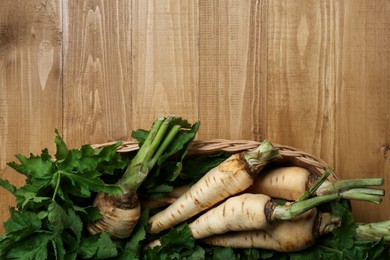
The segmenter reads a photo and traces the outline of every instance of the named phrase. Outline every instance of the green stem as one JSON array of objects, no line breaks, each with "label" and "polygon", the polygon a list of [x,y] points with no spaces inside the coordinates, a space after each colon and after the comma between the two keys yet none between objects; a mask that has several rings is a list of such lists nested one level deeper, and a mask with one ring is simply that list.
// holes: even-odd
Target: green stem
[{"label": "green stem", "polygon": [[376,203],[380,203],[381,199],[376,195],[369,194],[371,193],[377,193],[377,191],[368,191],[373,189],[353,189],[342,192],[327,194],[322,196],[314,197],[308,199],[303,201],[293,203],[289,205],[275,206],[273,213],[270,217],[270,221],[273,221],[277,219],[288,220],[293,218],[315,207],[330,201],[335,200],[341,199],[358,200],[371,202]]},{"label": "green stem", "polygon": [[167,118],[162,124],[159,129],[157,133],[150,146],[149,150],[142,163],[144,163],[143,164],[151,159],[155,153],[158,148],[159,148],[160,144],[164,138],[166,132],[169,127],[171,119],[172,118]]},{"label": "green stem", "polygon": [[136,191],[146,177],[148,173],[148,169],[145,170],[143,166],[147,160],[147,159],[151,157],[157,148],[159,143],[162,139],[167,129],[167,125],[163,123],[166,122],[166,118],[162,117],[156,119],[144,142],[133,159],[122,177],[118,182],[118,186],[126,193],[131,191],[132,192]]},{"label": "green stem", "polygon": [[379,196],[383,196],[385,191],[381,190],[365,188],[357,188],[355,189],[348,190],[346,191],[341,193],[344,199],[357,200],[372,202],[378,204],[380,204],[382,200]]},{"label": "green stem", "polygon": [[124,176],[125,179],[129,173],[130,175],[130,170],[136,165],[140,164],[144,161],[150,150],[151,145],[153,140],[154,140],[156,135],[165,119],[164,117],[160,117],[154,122],[150,131],[145,141],[138,151],[136,155],[132,160],[130,164],[130,167],[128,167]]},{"label": "green stem", "polygon": [[366,224],[357,224],[356,232],[356,236],[358,239],[365,240],[369,240],[378,241],[382,239],[387,243],[390,243],[390,220],[386,220],[386,221],[370,223]]},{"label": "green stem", "polygon": [[57,179],[56,184],[52,197],[52,201],[55,201],[56,193],[57,195],[60,186],[61,178],[61,173],[59,170],[57,173]]},{"label": "green stem", "polygon": [[329,181],[324,183],[321,187],[319,187],[316,193],[317,197],[322,195],[340,191],[341,190],[347,189],[364,187],[371,186],[380,186],[384,184],[384,179],[382,178],[355,178],[357,179],[342,180],[334,182],[334,183]]},{"label": "green stem", "polygon": [[148,164],[147,165],[149,169],[153,168],[162,154],[163,154],[166,149],[178,133],[180,131],[181,127],[180,125],[174,125],[163,142],[160,146],[159,148],[150,160]]},{"label": "green stem", "polygon": [[297,202],[305,200],[313,196],[321,185],[326,181],[328,177],[331,173],[332,171],[328,167],[318,180],[314,183],[312,187],[302,195],[296,200]]},{"label": "green stem", "polygon": [[172,116],[165,118],[158,118],[153,125],[145,141],[125,172],[123,176],[119,181],[118,184],[125,193],[130,192],[135,192],[145,179],[152,168],[154,167],[161,156],[166,150],[172,142],[177,133],[182,129],[182,125],[172,125],[177,122],[176,117]]}]

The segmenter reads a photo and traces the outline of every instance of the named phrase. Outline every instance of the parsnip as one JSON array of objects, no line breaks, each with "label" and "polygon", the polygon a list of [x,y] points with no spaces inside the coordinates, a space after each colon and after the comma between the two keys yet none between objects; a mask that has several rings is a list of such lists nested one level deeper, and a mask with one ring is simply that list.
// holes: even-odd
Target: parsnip
[{"label": "parsnip", "polygon": [[361,189],[353,190],[354,189],[336,194],[331,194],[318,197],[314,197],[306,200],[285,205],[278,205],[272,198],[267,195],[261,194],[254,194],[246,193],[229,198],[224,202],[199,216],[196,220],[189,224],[192,233],[194,238],[198,239],[218,234],[222,234],[231,231],[256,230],[261,230],[268,227],[269,224],[279,220],[290,220],[324,203],[341,198],[348,197],[349,199],[364,200],[376,202],[380,199],[377,195],[368,195],[361,193]]},{"label": "parsnip", "polygon": [[[195,239],[201,239],[219,234],[224,234],[233,231],[250,231],[252,230],[268,232],[271,226],[282,221],[291,220],[301,215],[310,214],[315,214],[307,212],[317,212],[315,208],[324,203],[342,198],[367,201],[377,203],[381,202],[380,194],[376,194],[375,190],[371,195],[371,189],[352,189],[338,193],[334,193],[317,197],[313,197],[299,202],[290,203],[285,205],[279,205],[269,196],[262,194],[257,194],[245,193],[231,197],[217,206],[210,209],[203,213],[194,221],[189,224],[192,235]],[[339,219],[330,216],[327,220],[323,219],[321,231],[333,228]],[[159,241],[153,241],[147,246],[151,247],[160,245]]]},{"label": "parsnip", "polygon": [[233,232],[208,237],[201,240],[204,243],[215,246],[238,248],[257,248],[268,249],[283,252],[296,252],[308,248],[316,242],[317,238],[325,234],[329,233],[340,224],[341,219],[326,213],[317,212],[317,210],[313,209],[291,220],[279,221],[275,223],[266,225],[260,230],[253,230]]},{"label": "parsnip", "polygon": [[[102,214],[103,218],[102,220],[92,223],[87,226],[88,230],[91,234],[95,234],[103,231],[108,232],[113,236],[117,238],[125,238],[129,236],[137,223],[139,219],[141,211],[140,205],[137,200],[134,199],[138,197],[134,194],[127,193],[123,195],[119,196],[110,196],[104,193],[99,193],[95,199],[94,206],[100,209],[100,213]],[[129,202],[128,199],[134,200]]]},{"label": "parsnip", "polygon": [[[293,201],[297,200],[304,194],[309,191],[321,176],[314,175],[304,168],[295,166],[290,166],[286,167],[276,167],[262,172],[254,181],[254,183],[244,192],[266,194],[274,198],[278,198]],[[344,189],[359,188],[369,186],[378,186],[383,185],[384,181],[383,178],[356,178],[352,179],[334,181],[324,180],[319,187],[314,189],[312,196],[320,196],[340,191]]]},{"label": "parsnip", "polygon": [[266,194],[273,198],[277,198],[289,200],[295,200],[301,196],[315,181],[317,177],[312,175],[307,169],[301,167],[293,166],[287,167],[277,167],[267,171],[263,172],[259,177],[255,179],[253,185],[249,187],[246,191],[252,193]]},{"label": "parsnip", "polygon": [[157,233],[174,226],[211,207],[217,203],[232,195],[239,193],[248,188],[252,184],[255,177],[265,165],[279,156],[278,152],[269,141],[264,141],[258,148],[253,150],[235,154],[230,157],[218,166],[212,169],[171,205],[150,218],[150,233]]},{"label": "parsnip", "polygon": [[220,234],[234,230],[241,230],[262,229],[268,226],[270,222],[270,216],[266,216],[267,212],[271,212],[273,207],[272,200],[269,196],[262,194],[244,194],[235,196],[228,199],[217,207],[209,210],[196,219],[195,221],[189,224],[189,226],[195,239],[200,239],[215,234]]},{"label": "parsnip", "polygon": [[146,178],[148,174],[157,163],[160,158],[181,130],[190,126],[188,122],[174,116],[160,117],[153,123],[152,127],[147,136],[145,141],[142,145],[126,170],[124,174],[117,184],[123,191],[123,195],[114,195],[110,196],[106,194],[98,194],[95,199],[94,206],[97,207],[102,215],[102,219],[88,224],[88,230],[91,234],[95,234],[99,232],[109,232],[111,236],[118,238],[125,238],[130,236],[140,216],[140,205],[138,200],[137,191],[140,186]]}]

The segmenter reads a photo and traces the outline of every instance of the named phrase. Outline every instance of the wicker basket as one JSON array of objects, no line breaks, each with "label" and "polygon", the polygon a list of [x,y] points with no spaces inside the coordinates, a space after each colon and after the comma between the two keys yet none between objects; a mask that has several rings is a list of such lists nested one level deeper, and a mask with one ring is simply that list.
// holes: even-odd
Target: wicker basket
[{"label": "wicker basket", "polygon": [[[214,154],[222,152],[231,153],[235,153],[255,148],[259,146],[261,142],[246,140],[237,140],[215,139],[204,141],[196,140],[191,143],[189,147],[188,156],[194,156],[202,154]],[[282,157],[277,163],[290,165],[303,167],[313,174],[319,176],[323,174],[326,168],[330,168],[326,162],[310,154],[290,146],[275,144],[273,145],[278,148]],[[126,141],[118,148],[118,152],[125,153],[138,150],[139,146],[137,141]],[[337,175],[332,171],[331,175],[327,178],[333,182],[338,179]],[[93,145],[94,148],[97,149],[103,146],[113,144],[113,142]]]}]

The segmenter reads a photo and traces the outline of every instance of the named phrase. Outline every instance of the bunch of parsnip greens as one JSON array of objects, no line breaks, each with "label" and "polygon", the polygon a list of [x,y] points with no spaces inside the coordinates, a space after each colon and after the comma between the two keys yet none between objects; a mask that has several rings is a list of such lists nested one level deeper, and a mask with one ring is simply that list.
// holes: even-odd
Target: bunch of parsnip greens
[{"label": "bunch of parsnip greens", "polygon": [[[56,151],[53,157],[45,148],[40,155],[17,155],[18,163],[12,161],[8,165],[26,177],[25,185],[18,188],[4,179],[0,179],[0,185],[15,196],[16,207],[10,209],[11,216],[4,224],[5,234],[0,235],[0,259],[314,259],[379,259],[388,257],[389,229],[390,223],[361,224],[355,223],[348,204],[349,198],[377,202],[378,195],[367,189],[346,189],[336,192],[336,197],[319,196],[327,199],[306,198],[290,205],[280,201],[263,198],[265,209],[276,214],[263,214],[266,219],[263,225],[268,226],[280,219],[293,219],[311,210],[330,213],[341,221],[326,234],[317,238],[311,246],[295,252],[284,252],[261,248],[241,248],[214,246],[207,243],[203,230],[211,227],[198,227],[197,219],[202,211],[210,212],[209,207],[218,210],[216,205],[223,205],[224,199],[239,193],[251,185],[255,176],[244,177],[248,171],[257,174],[271,161],[277,159],[279,155],[269,142],[264,142],[254,151],[233,155],[222,153],[210,155],[186,156],[188,147],[195,137],[199,127],[199,122],[192,124],[180,118],[170,116],[156,119],[149,131],[140,129],[132,132],[132,137],[140,142],[139,151],[126,154],[116,153],[121,142],[98,149],[85,145],[78,149],[69,149],[57,131],[55,137]],[[186,213],[184,208],[191,204],[177,200],[168,207],[148,207],[146,202],[159,201],[179,187],[198,187],[201,180],[206,180],[206,185],[199,188],[212,190],[216,195],[207,195],[207,201],[199,201],[194,193],[190,193],[193,203],[189,210],[198,210],[197,213]],[[224,175],[218,175],[226,169],[231,172],[232,167],[240,174],[239,183],[231,182],[231,178],[225,179]],[[217,179],[222,183],[228,184],[229,190],[224,192],[212,183]],[[250,162],[250,169],[239,164],[243,160]],[[219,219],[224,214],[211,213]],[[210,171],[214,174],[212,178],[206,179]],[[230,229],[225,227],[224,233],[230,234]],[[169,210],[174,204],[180,207]],[[157,246],[152,245],[157,240]]]}]

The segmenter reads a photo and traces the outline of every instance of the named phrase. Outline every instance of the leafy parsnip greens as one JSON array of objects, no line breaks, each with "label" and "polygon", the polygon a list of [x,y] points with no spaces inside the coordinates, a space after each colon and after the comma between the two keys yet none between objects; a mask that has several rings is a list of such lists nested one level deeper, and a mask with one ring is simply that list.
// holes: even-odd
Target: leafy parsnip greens
[{"label": "leafy parsnip greens", "polygon": [[322,210],[325,210],[343,218],[342,224],[329,235],[319,238],[317,242],[311,247],[300,252],[284,253],[260,249],[236,249],[206,246],[194,240],[193,239],[188,225],[183,224],[171,230],[160,239],[162,246],[146,250],[143,259],[244,259],[268,259],[272,260],[281,259],[303,260],[322,259],[337,259],[341,260],[346,259],[389,259],[389,245],[383,240],[361,240],[356,235],[356,229],[358,225],[350,211],[347,200],[340,201],[333,201],[323,206]]},{"label": "leafy parsnip greens", "polygon": [[[4,223],[5,234],[0,236],[0,259],[388,259],[388,245],[382,240],[361,240],[356,235],[357,224],[351,214],[346,201],[336,201],[324,205],[322,209],[343,217],[342,225],[330,235],[319,239],[315,245],[303,251],[294,253],[282,253],[258,249],[244,249],[240,250],[207,246],[193,239],[188,225],[184,223],[162,234],[161,240],[162,246],[151,249],[145,249],[146,245],[157,237],[147,233],[150,210],[144,209],[136,227],[129,239],[114,240],[105,232],[90,236],[86,231],[86,223],[100,218],[99,212],[92,205],[96,193],[120,194],[122,190],[113,184],[124,173],[128,160],[115,151],[122,144],[119,142],[96,150],[87,144],[78,149],[69,149],[56,130],[56,151],[53,158],[45,148],[39,156],[32,154],[28,157],[17,155],[18,163],[12,161],[8,165],[26,177],[26,184],[18,189],[6,180],[0,179],[0,185],[14,195],[16,200],[16,208],[10,208],[10,219]],[[140,188],[139,196],[147,198],[163,196],[164,192],[170,192],[175,186],[194,183],[209,170],[227,158],[227,154],[206,155],[190,157],[186,157],[186,148],[200,125],[196,124],[191,132],[183,132],[176,138],[176,142],[167,150],[155,171],[151,172]],[[132,136],[142,144],[148,132],[144,130],[133,131]]]},{"label": "leafy parsnip greens", "polygon": [[116,151],[121,142],[95,150],[89,145],[85,145],[78,149],[69,149],[56,130],[56,151],[54,159],[49,154],[48,149],[43,149],[40,156],[30,154],[30,158],[22,155],[15,155],[20,163],[12,162],[7,164],[26,177],[26,184],[18,189],[6,180],[1,180],[0,184],[15,196],[16,202],[16,209],[10,208],[11,217],[4,224],[5,234],[0,237],[0,258],[31,259],[75,259],[77,255],[88,257],[106,258],[117,254],[116,247],[106,247],[110,239],[108,235],[104,233],[91,237],[86,238],[84,227],[86,220],[99,218],[99,212],[92,207],[92,195],[100,191],[110,194],[121,194],[121,189],[116,186],[106,183],[101,179],[101,175],[113,175],[116,170],[121,170],[127,165]]}]

